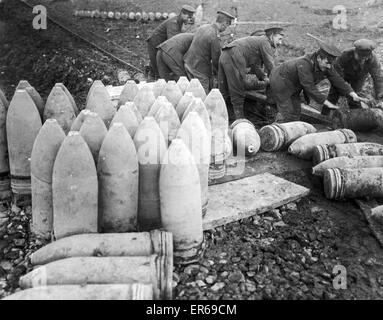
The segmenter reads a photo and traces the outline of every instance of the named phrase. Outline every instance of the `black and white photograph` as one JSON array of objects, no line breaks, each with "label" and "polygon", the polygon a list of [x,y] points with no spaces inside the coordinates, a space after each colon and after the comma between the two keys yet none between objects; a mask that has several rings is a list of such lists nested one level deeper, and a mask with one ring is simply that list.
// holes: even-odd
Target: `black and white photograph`
[{"label": "black and white photograph", "polygon": [[214,317],[244,318],[246,307],[250,313],[257,308],[249,301],[292,300],[383,300],[383,0],[0,0],[0,309],[10,300],[121,300],[132,308],[137,305],[138,319]]}]

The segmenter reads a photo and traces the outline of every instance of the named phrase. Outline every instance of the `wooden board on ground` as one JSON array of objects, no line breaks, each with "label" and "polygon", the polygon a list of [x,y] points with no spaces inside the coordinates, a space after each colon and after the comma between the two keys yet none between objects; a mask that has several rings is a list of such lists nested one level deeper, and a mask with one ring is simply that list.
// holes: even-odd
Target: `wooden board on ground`
[{"label": "wooden board on ground", "polygon": [[281,206],[290,202],[295,201],[309,194],[310,190],[304,187],[275,176],[269,173],[265,173],[243,179],[212,186],[209,187],[209,200],[207,213],[203,220],[203,229],[207,230],[258,214],[266,212]]},{"label": "wooden board on ground", "polygon": [[367,201],[356,199],[354,200],[358,205],[367,221],[371,230],[378,241],[383,248],[383,216],[379,213],[383,211],[382,206],[378,204],[376,200],[371,200]]}]

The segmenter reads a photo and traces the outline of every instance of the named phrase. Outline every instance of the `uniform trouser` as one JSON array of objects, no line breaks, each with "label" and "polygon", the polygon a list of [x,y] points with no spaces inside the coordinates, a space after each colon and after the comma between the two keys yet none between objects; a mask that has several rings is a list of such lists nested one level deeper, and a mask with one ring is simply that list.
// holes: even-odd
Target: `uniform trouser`
[{"label": "uniform trouser", "polygon": [[270,76],[270,80],[271,94],[277,105],[278,111],[276,122],[282,122],[299,121],[301,112],[301,104],[300,93],[302,90],[298,88],[298,89],[287,79],[283,78],[279,73],[277,68],[272,71]]},{"label": "uniform trouser", "polygon": [[156,59],[157,51],[158,51],[156,47],[152,45],[150,41],[147,42],[147,46],[150,62],[150,66],[152,70],[152,74],[151,75],[154,79],[158,79],[159,77],[159,76]]},{"label": "uniform trouser", "polygon": [[218,83],[219,89],[224,98],[227,106],[229,118],[230,122],[237,119],[244,118],[244,106],[243,108],[246,93],[245,92],[245,88],[243,80],[241,80],[239,72],[237,67],[236,67],[232,57],[229,52],[225,50],[221,54],[219,62],[218,77]]},{"label": "uniform trouser", "polygon": [[[341,94],[338,91],[334,86],[331,86],[330,89],[327,99],[329,101],[334,104],[338,104],[337,103]],[[362,89],[364,82],[364,80],[354,81],[350,81],[346,79],[344,80],[348,82],[356,93],[359,93]],[[349,106],[351,110],[352,109],[361,108],[361,103],[355,101],[349,96],[346,97]]]},{"label": "uniform trouser", "polygon": [[208,94],[211,88],[211,84],[212,80],[208,75],[202,73],[195,70],[191,70],[190,67],[189,68],[187,64],[185,64],[185,71],[188,78],[190,80],[194,78],[198,79],[200,82],[205,91],[206,94]]},{"label": "uniform trouser", "polygon": [[186,74],[185,69],[179,66],[179,65],[170,55],[163,51],[164,50],[159,49],[156,58],[157,66],[160,78],[167,80],[165,81],[173,80],[178,81],[178,79],[182,76],[186,76]]}]

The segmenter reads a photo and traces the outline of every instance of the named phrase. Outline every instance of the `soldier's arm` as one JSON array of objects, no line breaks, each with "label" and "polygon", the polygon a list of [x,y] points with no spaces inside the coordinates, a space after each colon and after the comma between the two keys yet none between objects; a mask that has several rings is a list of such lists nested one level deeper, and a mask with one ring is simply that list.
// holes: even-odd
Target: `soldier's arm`
[{"label": "soldier's arm", "polygon": [[313,73],[312,73],[310,64],[305,61],[298,61],[297,64],[297,68],[299,80],[306,93],[318,103],[323,104],[326,100],[326,96],[319,91],[315,84],[314,79]]},{"label": "soldier's arm", "polygon": [[347,66],[349,62],[347,58],[346,54],[342,54],[341,56],[337,57],[333,64],[334,67],[338,74],[342,77],[344,77],[344,69],[348,67]]},{"label": "soldier's arm", "polygon": [[354,91],[350,85],[345,81],[335,69],[336,68],[332,68],[328,70],[326,75],[328,79],[341,95],[347,96]]},{"label": "soldier's arm", "polygon": [[178,22],[172,21],[167,24],[167,39],[169,39],[178,34],[182,32],[181,31],[177,23]]},{"label": "soldier's arm", "polygon": [[211,53],[212,69],[213,75],[217,75],[218,73],[218,63],[221,52],[220,39],[215,35],[214,34],[211,44]]},{"label": "soldier's arm", "polygon": [[382,67],[379,61],[376,57],[375,54],[370,65],[369,72],[373,80],[375,93],[377,99],[383,99],[383,74]]},{"label": "soldier's arm", "polygon": [[263,63],[265,67],[265,72],[266,70],[267,75],[269,75],[274,66],[274,53],[272,48],[269,42],[267,41],[262,41],[260,46],[260,50],[262,58]]}]

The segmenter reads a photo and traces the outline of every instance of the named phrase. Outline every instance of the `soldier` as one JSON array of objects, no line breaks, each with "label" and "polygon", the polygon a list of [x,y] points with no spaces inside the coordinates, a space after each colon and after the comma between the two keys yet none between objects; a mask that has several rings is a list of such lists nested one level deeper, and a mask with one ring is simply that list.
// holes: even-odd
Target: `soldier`
[{"label": "soldier", "polygon": [[156,62],[157,46],[159,45],[168,39],[169,39],[175,35],[181,33],[183,24],[186,24],[193,19],[193,16],[195,12],[194,8],[188,5],[183,5],[181,11],[179,15],[168,19],[161,23],[153,32],[151,36],[147,39],[149,56],[152,75],[156,80],[159,76]]},{"label": "soldier", "polygon": [[[219,88],[226,102],[230,121],[244,117],[244,110],[245,91],[265,88],[269,81],[268,76],[274,66],[274,59],[276,47],[281,44],[283,36],[283,28],[269,28],[265,30],[266,34],[261,36],[250,36],[238,39],[224,46],[219,61],[218,82]],[[252,68],[257,77],[250,77],[246,75],[247,68]]]},{"label": "soldier", "polygon": [[203,25],[197,29],[189,49],[184,56],[185,69],[189,79],[196,78],[200,81],[207,95],[212,85],[212,78],[218,74],[218,62],[221,51],[219,33],[225,31],[235,17],[228,13],[223,11],[218,11],[216,21],[215,23]]},{"label": "soldier", "polygon": [[[334,61],[334,66],[338,73],[342,76],[344,80],[350,84],[356,93],[361,91],[367,77],[370,73],[374,86],[375,96],[378,100],[383,99],[383,74],[380,63],[377,57],[373,52],[375,48],[375,44],[373,41],[365,39],[361,39],[354,42],[354,48],[344,50],[340,56]],[[341,93],[333,86],[331,86],[328,99],[331,103],[336,104]],[[347,97],[348,103],[351,109],[361,107],[360,102],[357,102]]]},{"label": "soldier", "polygon": [[158,46],[157,59],[157,64],[159,76],[167,81],[172,80],[178,81],[179,77],[183,76],[187,76],[185,71],[183,58],[185,53],[187,52],[193,39],[194,33],[181,33],[167,40]]},{"label": "soldier", "polygon": [[276,121],[283,122],[296,121],[300,119],[301,107],[301,103],[300,94],[303,90],[306,95],[321,104],[325,105],[329,108],[334,109],[338,108],[327,100],[325,95],[320,92],[316,86],[323,79],[327,78],[335,88],[345,96],[349,96],[355,101],[359,101],[359,97],[353,90],[349,84],[345,82],[341,76],[337,73],[332,64],[335,58],[342,53],[334,46],[324,43],[320,43],[320,49],[315,52],[283,63],[272,70],[270,77],[271,97],[275,100],[278,110]]}]

